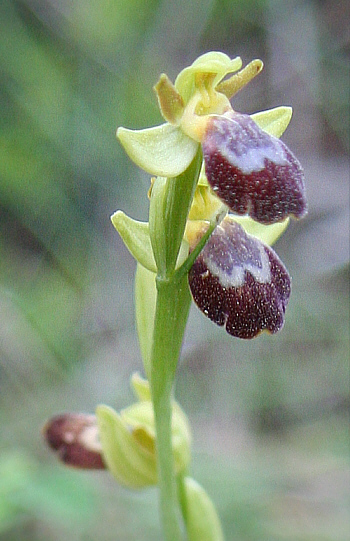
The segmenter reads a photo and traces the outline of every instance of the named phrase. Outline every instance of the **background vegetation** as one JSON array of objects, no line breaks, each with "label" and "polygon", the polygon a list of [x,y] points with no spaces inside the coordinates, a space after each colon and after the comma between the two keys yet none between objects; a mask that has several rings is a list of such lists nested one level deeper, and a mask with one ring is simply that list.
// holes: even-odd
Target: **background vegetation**
[{"label": "background vegetation", "polygon": [[249,343],[232,339],[193,309],[178,376],[177,397],[190,416],[194,434],[194,474],[216,501],[229,541],[344,541],[349,532],[348,412],[349,408],[349,216],[349,174],[347,156],[349,149],[349,15],[347,1],[211,0],[73,0],[1,0],[0,9],[0,541],[160,540],[156,491],[130,492],[120,488],[106,473],[88,473],[65,470],[44,445],[39,430],[48,417],[60,411],[93,411],[97,403],[105,402],[120,409],[130,403],[129,375],[141,368],[132,307],[134,263],[110,224],[109,215],[119,207],[137,219],[146,219],[148,178],[127,159],[114,136],[117,125],[140,128],[161,122],[152,87],[163,70],[173,79],[177,72],[207,50],[221,50],[232,56],[241,55],[245,63],[258,56],[266,62],[262,75],[234,100],[234,109],[248,113],[279,105],[293,105],[295,118],[283,138],[302,161],[306,173],[310,210],[307,220],[293,224],[275,248],[293,275],[293,293],[284,330],[276,337],[263,336]]}]

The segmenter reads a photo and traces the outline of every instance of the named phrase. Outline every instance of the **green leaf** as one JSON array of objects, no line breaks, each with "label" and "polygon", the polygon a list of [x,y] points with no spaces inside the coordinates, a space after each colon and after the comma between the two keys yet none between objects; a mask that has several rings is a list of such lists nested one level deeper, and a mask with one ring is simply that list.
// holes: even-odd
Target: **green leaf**
[{"label": "green leaf", "polygon": [[150,239],[148,222],[137,221],[127,216],[124,212],[119,210],[114,213],[111,217],[111,221],[123,240],[124,243],[130,252],[137,261],[147,269],[153,272],[157,272],[157,269],[153,254],[153,251]]},{"label": "green leaf", "polygon": [[147,172],[153,175],[168,177],[176,177],[186,170],[192,161],[197,151],[198,143],[190,138],[178,127],[166,123],[158,126],[141,130],[132,130],[121,127],[117,129],[117,136],[129,156],[136,164]]},{"label": "green leaf", "polygon": [[287,127],[291,119],[292,115],[292,108],[287,106],[281,106],[269,110],[263,111],[250,115],[257,125],[269,134],[279,138],[283,134]]}]

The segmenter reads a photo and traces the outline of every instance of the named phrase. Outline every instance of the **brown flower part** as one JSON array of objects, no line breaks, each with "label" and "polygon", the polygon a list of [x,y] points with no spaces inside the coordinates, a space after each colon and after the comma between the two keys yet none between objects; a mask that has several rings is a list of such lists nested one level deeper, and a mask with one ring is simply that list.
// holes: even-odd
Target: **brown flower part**
[{"label": "brown flower part", "polygon": [[43,429],[43,433],[47,443],[53,450],[57,452],[59,459],[67,465],[79,468],[88,469],[106,469],[102,457],[102,448],[98,438],[98,429],[95,415],[75,414],[68,413],[56,416],[49,420]]},{"label": "brown flower part", "polygon": [[307,211],[303,171],[300,163],[284,143],[277,138],[264,132],[248,115],[231,112],[223,116],[210,116],[202,143],[206,174],[208,181],[216,195],[235,213],[239,215],[249,214],[253,219],[263,224],[269,224],[281,221],[290,215],[300,219]]},{"label": "brown flower part", "polygon": [[274,333],[281,329],[284,323],[284,317],[285,309],[289,299],[291,287],[289,274],[274,251],[256,238],[247,234],[241,226],[228,216],[216,229],[194,263],[189,273],[189,284],[194,301],[202,312],[215,323],[221,326],[225,326],[227,332],[236,337],[249,339],[254,337],[264,330]]}]

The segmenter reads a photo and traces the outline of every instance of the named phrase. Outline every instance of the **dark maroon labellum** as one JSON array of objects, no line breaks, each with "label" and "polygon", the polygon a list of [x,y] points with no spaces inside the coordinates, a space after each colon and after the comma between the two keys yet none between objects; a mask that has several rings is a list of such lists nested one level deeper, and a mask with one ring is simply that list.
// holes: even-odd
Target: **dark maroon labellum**
[{"label": "dark maroon labellum", "polygon": [[208,181],[216,195],[235,213],[239,215],[249,214],[253,219],[263,224],[269,224],[281,221],[288,216],[299,218],[303,217],[307,211],[303,171],[300,163],[284,143],[278,139],[266,133],[247,115],[233,112],[224,116],[212,116],[208,122],[206,132],[202,143],[206,174]]},{"label": "dark maroon labellum", "polygon": [[189,273],[189,284],[193,298],[198,307],[207,317],[220,326],[225,326],[227,332],[236,337],[249,339],[254,337],[264,330],[274,333],[281,329],[284,323],[285,309],[289,299],[291,287],[289,274],[275,252],[256,238],[247,234],[241,226],[227,216],[221,225],[217,227],[193,265]]},{"label": "dark maroon labellum", "polygon": [[44,436],[49,446],[56,452],[61,461],[70,466],[86,469],[106,469],[102,457],[102,448],[98,438],[98,429],[95,415],[75,414],[68,413],[60,415],[54,417],[48,421],[43,430]]}]

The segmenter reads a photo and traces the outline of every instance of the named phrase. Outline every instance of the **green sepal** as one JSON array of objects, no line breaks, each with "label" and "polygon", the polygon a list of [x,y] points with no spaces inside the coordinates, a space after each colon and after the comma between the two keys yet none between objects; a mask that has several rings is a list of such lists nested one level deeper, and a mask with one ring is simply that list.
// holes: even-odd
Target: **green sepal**
[{"label": "green sepal", "polygon": [[185,477],[184,482],[186,507],[185,510],[187,534],[188,541],[224,541],[224,537],[219,519],[213,503],[206,492],[195,480],[189,477]]},{"label": "green sepal", "polygon": [[120,484],[130,488],[142,488],[157,483],[157,476],[155,456],[144,450],[135,439],[126,422],[111,408],[105,405],[99,405],[96,410],[97,419],[104,460],[109,470]]},{"label": "green sepal", "polygon": [[157,271],[155,260],[153,255],[153,251],[150,239],[149,228],[148,222],[143,222],[135,220],[126,215],[122,210],[117,210],[111,217],[112,223],[120,235],[125,245],[136,260],[147,269],[153,272]]},{"label": "green sepal", "polygon": [[272,109],[255,113],[250,116],[259,127],[268,133],[278,138],[282,135],[288,126],[292,116],[292,108],[288,106],[281,106]]},{"label": "green sepal", "polygon": [[121,127],[117,129],[117,136],[129,156],[136,164],[147,172],[153,175],[168,177],[175,177],[185,171],[195,156],[198,145],[199,144],[190,138],[178,127],[166,123],[158,126],[141,130],[132,130]]},{"label": "green sepal", "polygon": [[256,237],[267,245],[272,246],[284,232],[288,226],[291,219],[287,218],[283,221],[268,225],[264,225],[257,222],[246,216],[230,215],[232,219],[239,223],[245,230],[249,234]]}]

